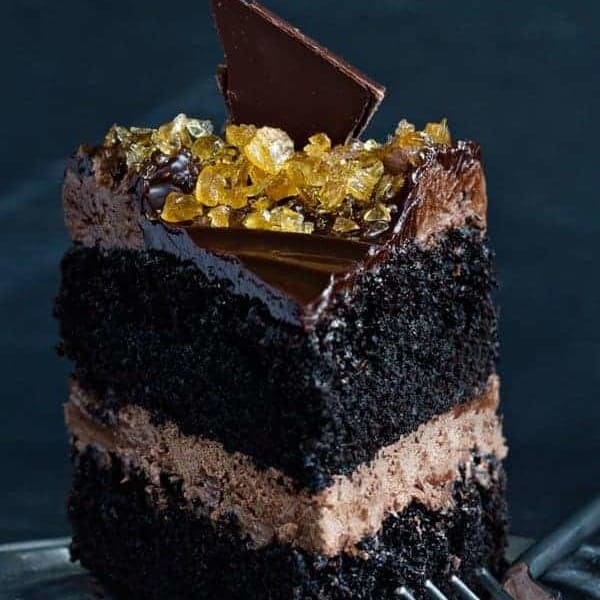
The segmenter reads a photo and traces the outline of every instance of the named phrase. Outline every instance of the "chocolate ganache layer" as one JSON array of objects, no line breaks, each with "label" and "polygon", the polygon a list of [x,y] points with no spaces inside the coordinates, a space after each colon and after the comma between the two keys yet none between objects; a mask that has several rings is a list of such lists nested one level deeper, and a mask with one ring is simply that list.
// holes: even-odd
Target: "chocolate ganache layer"
[{"label": "chocolate ganache layer", "polygon": [[[441,232],[471,224],[485,231],[487,203],[484,178],[479,157],[479,147],[472,143],[458,142],[456,146],[426,152],[421,165],[408,171],[407,184],[396,202],[402,208],[391,232],[371,244],[343,238],[238,229],[207,229],[203,227],[173,226],[152,218],[147,189],[137,173],[129,171],[118,153],[102,148],[82,147],[72,160],[66,172],[63,194],[66,221],[73,241],[109,248],[159,249],[193,261],[208,279],[228,280],[239,292],[262,300],[276,318],[311,327],[335,290],[349,289],[360,271],[372,269],[388,258],[390,248],[408,240],[430,245]],[[169,179],[184,179],[179,166],[175,170],[164,172],[158,185],[163,189]]]}]

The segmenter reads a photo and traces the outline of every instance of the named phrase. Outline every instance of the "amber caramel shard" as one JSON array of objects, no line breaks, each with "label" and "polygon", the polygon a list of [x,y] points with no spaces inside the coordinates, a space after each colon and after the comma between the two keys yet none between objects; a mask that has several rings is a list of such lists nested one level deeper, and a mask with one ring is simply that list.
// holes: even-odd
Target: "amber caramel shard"
[{"label": "amber caramel shard", "polygon": [[105,137],[104,147],[120,149],[129,169],[140,174],[151,206],[162,220],[171,224],[186,223],[215,228],[240,228],[338,236],[372,240],[389,230],[403,200],[409,171],[422,162],[428,152],[452,144],[446,120],[430,123],[421,131],[406,120],[400,122],[394,134],[385,142],[352,140],[336,146],[325,132],[312,134],[302,150],[295,150],[294,141],[286,131],[273,127],[258,127],[251,124],[227,125],[223,137],[214,134],[211,122],[181,115],[156,129],[126,128],[114,125]]},{"label": "amber caramel shard", "polygon": [[165,206],[164,206],[161,215],[163,220],[169,223],[179,223],[192,221],[203,214],[203,207],[196,202],[194,196],[182,194],[176,192],[172,192],[166,196]]},{"label": "amber caramel shard", "polygon": [[268,174],[275,175],[280,172],[284,165],[294,155],[294,143],[287,133],[279,129],[268,127],[261,127],[243,148],[244,156],[255,166]]}]

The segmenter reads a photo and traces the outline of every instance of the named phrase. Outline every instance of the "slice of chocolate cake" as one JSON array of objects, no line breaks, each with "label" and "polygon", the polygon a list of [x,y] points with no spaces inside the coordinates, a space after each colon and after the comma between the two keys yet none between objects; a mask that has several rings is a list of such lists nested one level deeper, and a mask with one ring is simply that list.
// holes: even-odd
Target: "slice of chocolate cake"
[{"label": "slice of chocolate cake", "polygon": [[[80,147],[67,167],[63,192],[66,220],[73,243],[62,262],[62,283],[56,305],[62,337],[61,349],[75,364],[66,416],[72,439],[75,474],[68,508],[74,531],[72,554],[123,597],[153,599],[392,599],[403,584],[420,591],[429,577],[443,588],[453,572],[475,585],[471,574],[478,564],[500,571],[505,540],[504,476],[501,463],[506,453],[498,412],[497,340],[491,256],[486,237],[486,193],[478,146],[470,142],[452,142],[445,121],[428,124],[421,132],[404,120],[384,144],[355,139],[382,98],[383,89],[261,7],[241,0],[214,0],[213,7],[228,61],[218,77],[232,115],[222,137],[214,134],[210,123],[181,115],[157,129],[112,127],[102,145]],[[245,75],[253,64],[264,76],[263,87]]]}]

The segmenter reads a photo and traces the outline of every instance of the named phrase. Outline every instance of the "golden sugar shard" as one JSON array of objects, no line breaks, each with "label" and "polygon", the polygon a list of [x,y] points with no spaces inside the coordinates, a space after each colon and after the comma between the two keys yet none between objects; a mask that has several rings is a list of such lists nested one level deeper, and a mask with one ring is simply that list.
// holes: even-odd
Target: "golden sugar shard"
[{"label": "golden sugar shard", "polygon": [[248,176],[250,180],[252,185],[256,187],[257,190],[263,190],[272,182],[274,178],[271,174],[267,173],[261,169],[252,164],[248,164]]},{"label": "golden sugar shard", "polygon": [[203,215],[203,208],[196,200],[194,196],[177,192],[172,192],[167,195],[164,206],[161,212],[161,219],[170,223],[178,223],[191,221]]},{"label": "golden sugar shard", "polygon": [[245,228],[252,229],[270,229],[270,212],[267,210],[260,210],[258,211],[254,211],[248,214],[244,219],[243,224]]},{"label": "golden sugar shard", "polygon": [[240,172],[240,168],[233,165],[216,164],[205,166],[199,174],[195,190],[195,196],[198,202],[203,205],[209,207],[213,207],[221,205],[237,209],[245,207],[248,202],[248,187],[239,185]]},{"label": "golden sugar shard", "polygon": [[320,203],[320,196],[321,188],[317,187],[305,186],[299,187],[299,193],[302,204],[314,210],[316,210]]},{"label": "golden sugar shard", "polygon": [[243,151],[248,160],[254,165],[265,172],[272,174],[277,174],[294,154],[294,143],[287,133],[280,129],[269,127],[261,127],[247,145],[245,145]]},{"label": "golden sugar shard", "polygon": [[393,141],[394,144],[402,148],[413,150],[419,150],[424,147],[425,141],[421,132],[416,131],[415,126],[411,123],[404,119],[399,122],[399,123],[396,129]]},{"label": "golden sugar shard", "polygon": [[249,195],[253,193],[254,191],[252,187],[235,187],[230,190],[230,194],[226,200],[223,204],[233,209],[241,209],[247,206],[248,202]]},{"label": "golden sugar shard", "polygon": [[153,137],[153,143],[160,152],[167,155],[174,155],[181,147],[172,141],[171,132],[171,128],[169,124],[164,124],[155,133]]},{"label": "golden sugar shard", "polygon": [[315,227],[314,223],[310,222],[304,222],[303,226],[303,230],[302,233],[308,234],[312,234],[314,231]]},{"label": "golden sugar shard", "polygon": [[153,136],[153,142],[163,154],[172,155],[179,151],[183,147],[191,145],[191,138],[186,126],[188,120],[186,115],[182,113],[174,118],[171,122],[161,125]]},{"label": "golden sugar shard", "polygon": [[287,175],[283,172],[281,172],[271,179],[264,187],[264,191],[272,201],[276,202],[286,198],[297,196],[299,193],[297,186],[291,182]]},{"label": "golden sugar shard", "polygon": [[149,129],[146,127],[132,127],[128,130],[131,135],[130,142],[130,146],[138,146],[138,152],[141,152],[141,148],[145,148],[147,156],[150,156],[154,151],[152,144],[152,137],[154,134],[154,129]]},{"label": "golden sugar shard", "polygon": [[346,186],[347,194],[358,201],[365,202],[370,199],[376,186],[384,173],[384,166],[381,161],[375,160],[372,164],[363,166],[359,163],[355,163],[351,168]]},{"label": "golden sugar shard", "polygon": [[370,139],[364,142],[364,150],[371,152],[380,148],[381,147],[379,143],[375,140],[374,139]]},{"label": "golden sugar shard", "polygon": [[226,172],[227,184],[230,189],[230,193],[229,197],[225,199],[224,204],[234,209],[241,209],[247,206],[250,197],[255,197],[261,193],[261,189],[254,185],[248,185],[249,177],[249,165],[247,161],[241,160],[236,163],[227,165],[222,165]]},{"label": "golden sugar shard", "polygon": [[134,126],[129,129],[129,131],[133,139],[138,143],[144,143],[151,144],[152,136],[155,130],[150,128],[143,128]]},{"label": "golden sugar shard", "polygon": [[210,209],[207,215],[210,222],[211,227],[218,228],[225,228],[229,227],[230,213],[231,209],[226,206],[218,206]]},{"label": "golden sugar shard", "polygon": [[451,145],[451,135],[447,123],[447,119],[443,118],[439,123],[431,122],[426,125],[423,132],[430,143],[442,145]]},{"label": "golden sugar shard", "polygon": [[401,175],[396,175],[384,174],[378,183],[374,192],[374,199],[378,202],[386,202],[392,199],[401,191],[405,184],[405,178]]},{"label": "golden sugar shard", "polygon": [[205,163],[214,161],[218,159],[225,147],[225,143],[217,136],[211,134],[203,136],[194,141],[191,147],[191,153],[202,162]]},{"label": "golden sugar shard", "polygon": [[126,145],[130,143],[132,138],[131,133],[129,129],[115,124],[116,125],[111,126],[104,139],[104,145],[109,147],[117,144]]},{"label": "golden sugar shard", "polygon": [[142,144],[135,142],[126,149],[126,160],[129,168],[138,168],[148,159],[149,159],[153,151],[153,147],[150,145]]},{"label": "golden sugar shard", "polygon": [[184,113],[180,113],[174,118],[170,124],[171,128],[171,133],[173,137],[179,136],[182,141],[185,139],[189,141],[189,134],[188,127],[189,119]]},{"label": "golden sugar shard", "polygon": [[198,202],[203,205],[209,207],[213,207],[225,204],[225,197],[229,191],[227,181],[219,165],[208,165],[203,168],[199,174],[196,185],[195,192],[195,196]]},{"label": "golden sugar shard", "polygon": [[227,143],[240,149],[244,148],[250,142],[257,132],[257,128],[253,125],[237,125],[229,124],[225,130],[225,140]]},{"label": "golden sugar shard", "polygon": [[325,185],[327,178],[327,170],[326,165],[315,159],[297,154],[285,164],[285,171],[290,181],[298,188],[304,186],[319,187]]},{"label": "golden sugar shard", "polygon": [[318,133],[309,138],[309,142],[304,148],[305,154],[311,157],[319,158],[331,151],[332,146],[331,139],[324,133]]},{"label": "golden sugar shard", "polygon": [[213,134],[213,126],[210,120],[202,120],[194,118],[187,118],[184,124],[184,126],[192,140],[196,140]]},{"label": "golden sugar shard", "polygon": [[346,181],[344,177],[330,177],[323,187],[319,189],[317,196],[320,201],[319,212],[335,212],[342,204],[346,197]]},{"label": "golden sugar shard", "polygon": [[255,212],[260,212],[265,210],[269,210],[271,208],[272,204],[269,198],[265,196],[261,196],[261,197],[257,199],[252,202],[252,210]]},{"label": "golden sugar shard", "polygon": [[378,203],[373,207],[369,209],[364,213],[363,218],[366,222],[374,222],[378,221],[391,222],[391,211],[389,207],[381,203]]},{"label": "golden sugar shard", "polygon": [[337,233],[344,234],[354,232],[360,229],[359,225],[353,220],[345,217],[338,216],[335,220],[333,227],[333,231]]},{"label": "golden sugar shard", "polygon": [[270,224],[272,229],[288,232],[304,233],[304,219],[303,215],[285,206],[281,206],[273,209],[270,216]]}]

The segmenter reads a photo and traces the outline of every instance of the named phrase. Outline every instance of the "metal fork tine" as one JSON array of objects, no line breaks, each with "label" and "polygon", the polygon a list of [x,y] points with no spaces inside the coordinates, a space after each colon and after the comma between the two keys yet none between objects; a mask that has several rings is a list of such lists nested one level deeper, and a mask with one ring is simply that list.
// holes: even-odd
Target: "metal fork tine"
[{"label": "metal fork tine", "polygon": [[403,586],[399,587],[401,588],[396,589],[394,595],[404,598],[407,600],[416,600],[413,594],[407,587]]},{"label": "metal fork tine", "polygon": [[436,600],[449,600],[442,592],[432,581],[428,579],[425,583],[425,588],[429,595]]},{"label": "metal fork tine", "polygon": [[493,597],[496,600],[514,600],[514,598],[504,590],[495,578],[484,566],[476,570],[475,573],[480,582]]},{"label": "metal fork tine", "polygon": [[[495,578],[484,566],[475,570],[475,574],[482,585],[492,596],[496,600],[516,600],[507,592],[506,592]],[[472,591],[458,576],[452,575],[450,582],[460,597],[464,600],[481,600],[479,596]],[[425,590],[429,596],[435,600],[450,600],[431,580],[427,579],[425,583]],[[394,591],[394,595],[409,600],[417,600],[411,590],[405,586],[401,586]]]},{"label": "metal fork tine", "polygon": [[451,577],[451,582],[458,594],[465,600],[481,600],[456,574]]}]

